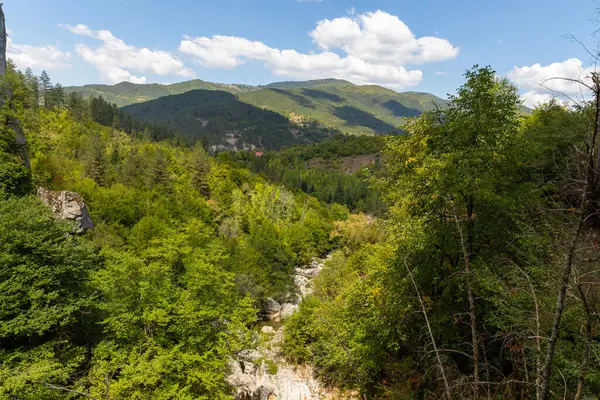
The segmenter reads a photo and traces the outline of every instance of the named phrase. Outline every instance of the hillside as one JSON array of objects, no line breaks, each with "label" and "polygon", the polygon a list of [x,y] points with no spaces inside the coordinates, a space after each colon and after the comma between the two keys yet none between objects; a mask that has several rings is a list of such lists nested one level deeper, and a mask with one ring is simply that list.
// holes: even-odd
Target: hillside
[{"label": "hillside", "polygon": [[127,106],[123,108],[126,113],[143,121],[156,123],[193,139],[206,138],[214,150],[250,150],[255,148],[266,149],[278,149],[284,146],[318,141],[330,135],[331,131],[313,126],[295,126],[283,115],[242,102],[230,93],[222,91],[194,90],[183,94],[167,96],[143,103]]},{"label": "hillside", "polygon": [[[81,87],[67,87],[66,92],[78,92],[85,97],[100,96],[110,102],[123,106],[154,100],[164,96],[181,94],[194,90],[207,90],[228,92],[236,96],[238,101],[275,112],[284,116],[294,123],[304,125],[311,122],[346,133],[357,134],[388,133],[396,130],[403,122],[403,118],[414,116],[433,108],[435,104],[443,105],[448,102],[428,93],[410,92],[400,93],[376,85],[359,86],[343,80],[326,79],[298,82],[277,82],[265,86],[229,85],[196,80],[170,85],[121,83],[113,86],[101,85],[89,85]],[[163,119],[153,117],[146,113],[145,118],[152,120]]]},{"label": "hillside", "polygon": [[331,80],[305,82],[304,87],[300,83],[290,84],[274,84],[256,91],[245,92],[238,95],[241,101],[271,110],[287,116],[296,122],[317,121],[327,127],[337,129],[345,133],[358,134],[387,133],[394,131],[403,124],[403,118],[415,116],[434,108],[436,104],[443,106],[446,101],[430,94],[413,92],[400,93],[378,86],[358,86],[345,81]]}]

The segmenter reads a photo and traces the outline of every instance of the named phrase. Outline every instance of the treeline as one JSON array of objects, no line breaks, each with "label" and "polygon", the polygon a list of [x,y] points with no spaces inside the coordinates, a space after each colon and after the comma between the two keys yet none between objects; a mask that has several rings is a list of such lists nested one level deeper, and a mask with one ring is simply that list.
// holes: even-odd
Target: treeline
[{"label": "treeline", "polygon": [[142,122],[140,118],[134,117],[120,109],[114,104],[109,103],[100,96],[86,99],[80,94],[76,92],[65,94],[65,90],[60,83],[53,84],[49,75],[45,70],[37,78],[28,67],[24,74],[18,70],[19,79],[23,81],[24,98],[23,106],[34,109],[41,107],[48,110],[57,111],[66,109],[70,111],[74,119],[84,122],[89,119],[102,125],[126,132],[134,137],[149,139],[157,141],[168,139],[176,143],[191,146],[202,139],[191,140],[177,131],[173,131],[159,124],[148,122]]},{"label": "treeline", "polygon": [[176,132],[180,132],[191,141],[204,137],[212,144],[231,147],[236,144],[238,149],[253,146],[259,149],[279,149],[285,146],[321,140],[335,132],[334,130],[318,127],[316,123],[305,126],[298,126],[291,123],[288,118],[278,113],[243,102],[231,93],[213,90],[194,90],[177,95],[170,95],[143,103],[130,105],[123,108],[124,111],[146,122],[158,123]]}]

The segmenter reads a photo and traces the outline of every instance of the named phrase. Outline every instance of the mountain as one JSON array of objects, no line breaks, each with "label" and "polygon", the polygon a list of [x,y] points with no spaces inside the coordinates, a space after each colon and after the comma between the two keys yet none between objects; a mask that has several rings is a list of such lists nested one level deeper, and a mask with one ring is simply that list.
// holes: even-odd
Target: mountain
[{"label": "mountain", "polygon": [[316,142],[331,135],[333,131],[317,127],[313,124],[297,125],[290,122],[288,118],[278,113],[251,105],[241,101],[234,95],[224,91],[202,90],[193,90],[182,94],[165,96],[143,103],[130,105],[122,108],[126,113],[143,121],[155,123],[166,127],[170,130],[179,132],[185,136],[194,140],[205,138],[214,150],[250,150],[255,148],[266,149],[278,149],[282,147],[297,144]]},{"label": "mountain", "polygon": [[[322,79],[322,80],[278,82],[263,86],[231,85],[194,80],[170,85],[121,83],[113,86],[103,85],[90,85],[66,88],[66,92],[78,92],[85,97],[101,96],[108,101],[124,107],[127,112],[148,122],[155,122],[180,131],[189,136],[206,136],[217,145],[229,146],[232,141],[231,135],[241,140],[242,147],[255,146],[263,148],[272,148],[319,139],[334,131],[352,134],[378,134],[398,131],[405,118],[416,116],[439,105],[444,106],[447,101],[427,93],[413,92],[401,93],[375,85],[359,86],[344,80]],[[188,95],[191,91],[200,91],[194,94]],[[232,109],[218,109],[228,106]]]},{"label": "mountain", "polygon": [[274,111],[287,116],[293,121],[299,123],[315,121],[329,128],[337,129],[345,133],[359,134],[388,133],[395,130],[404,123],[403,118],[419,115],[423,112],[433,109],[435,105],[444,106],[447,101],[427,93],[411,92],[400,93],[378,86],[358,86],[346,81],[334,80],[322,80],[318,81],[274,83],[258,90],[241,93],[237,96],[241,101]]},{"label": "mountain", "polygon": [[106,100],[120,107],[132,104],[145,102],[151,100],[161,97],[176,94],[180,94],[194,90],[218,90],[236,94],[251,90],[255,90],[257,87],[246,85],[213,83],[200,80],[193,80],[169,85],[164,85],[155,83],[149,84],[137,84],[128,82],[124,82],[114,85],[105,85],[95,84],[80,86],[64,87],[66,93],[74,92],[79,93],[85,97],[101,96]]}]

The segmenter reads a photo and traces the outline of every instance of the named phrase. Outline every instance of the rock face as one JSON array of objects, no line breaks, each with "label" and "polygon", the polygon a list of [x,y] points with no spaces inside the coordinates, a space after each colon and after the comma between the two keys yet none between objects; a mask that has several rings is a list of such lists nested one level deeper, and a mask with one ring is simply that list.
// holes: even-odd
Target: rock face
[{"label": "rock face", "polygon": [[53,213],[60,218],[76,222],[78,228],[77,232],[80,233],[92,228],[93,224],[90,216],[87,210],[84,199],[76,193],[68,191],[52,191],[40,187],[38,190],[38,195],[42,201],[51,207]]},{"label": "rock face", "polygon": [[265,303],[262,308],[261,313],[262,317],[267,320],[277,322],[280,320],[280,316],[281,306],[277,301],[271,298],[267,298]]},{"label": "rock face", "polygon": [[[19,154],[27,168],[31,171],[30,161],[27,149],[27,140],[18,120],[13,117],[8,117],[4,123],[9,132],[12,131],[14,135],[14,141]],[[4,77],[7,69],[7,59],[6,55],[7,45],[7,40],[5,18],[2,6],[0,2],[0,77]],[[9,87],[7,99],[10,99],[13,95],[11,90]],[[4,98],[0,98],[0,107],[4,105]],[[14,110],[14,106],[9,101],[10,108]]]},{"label": "rock face", "polygon": [[[299,308],[299,304],[285,303],[281,304],[271,298],[267,300],[261,311],[262,316],[275,325],[262,326],[261,331],[265,342],[256,350],[246,350],[240,353],[237,359],[231,361],[231,372],[228,378],[229,382],[235,389],[235,400],[306,400],[337,399],[352,399],[357,397],[351,394],[341,394],[333,390],[325,388],[314,376],[314,372],[310,366],[300,366],[289,364],[281,354],[280,346],[283,341],[283,325],[275,323],[290,316]],[[300,302],[305,295],[312,292],[311,282],[320,272],[325,264],[320,260],[314,258],[311,264],[295,270],[294,279],[300,294],[296,303]]]}]

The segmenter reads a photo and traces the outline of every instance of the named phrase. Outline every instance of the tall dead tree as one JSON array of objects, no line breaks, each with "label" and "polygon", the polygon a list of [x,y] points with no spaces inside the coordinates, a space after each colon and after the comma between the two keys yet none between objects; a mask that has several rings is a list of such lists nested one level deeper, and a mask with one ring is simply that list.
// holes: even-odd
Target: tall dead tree
[{"label": "tall dead tree", "polygon": [[591,77],[591,85],[581,80],[558,78],[576,82],[592,91],[594,95],[593,103],[595,108],[592,132],[588,141],[586,148],[583,183],[580,197],[578,219],[573,231],[571,239],[567,247],[564,260],[562,277],[560,284],[554,313],[551,333],[544,362],[542,366],[541,374],[538,378],[539,393],[538,400],[549,400],[551,375],[556,346],[560,332],[561,321],[566,299],[566,295],[573,269],[574,255],[586,224],[597,212],[594,196],[596,191],[600,174],[599,166],[600,102],[600,75],[595,71]]},{"label": "tall dead tree", "polygon": [[[30,162],[27,150],[27,141],[24,133],[17,118],[10,115],[12,114],[8,112],[3,122],[3,130],[7,133],[13,135],[12,140],[15,144],[17,148],[17,151],[27,168],[30,169]],[[7,45],[7,38],[5,18],[3,7],[3,3],[0,3],[0,80],[5,81],[7,70],[7,59],[6,55]],[[5,91],[4,96],[0,96],[0,109],[7,104],[10,109],[14,112],[14,106],[12,103],[13,94],[9,85],[5,83]]]}]

